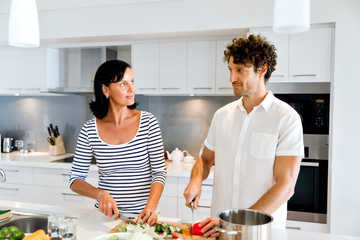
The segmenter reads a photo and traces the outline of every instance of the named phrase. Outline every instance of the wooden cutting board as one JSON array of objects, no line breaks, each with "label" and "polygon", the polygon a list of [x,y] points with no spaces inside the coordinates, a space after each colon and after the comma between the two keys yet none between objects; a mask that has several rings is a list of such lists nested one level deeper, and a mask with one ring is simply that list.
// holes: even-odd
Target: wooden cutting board
[{"label": "wooden cutting board", "polygon": [[[190,230],[191,224],[174,222],[169,222],[165,221],[160,223],[166,223],[170,224],[174,227],[179,227],[182,229],[183,233],[181,235],[184,240],[205,240],[203,239],[211,240],[215,240],[215,238],[208,238],[200,236],[194,236],[190,234]],[[119,226],[124,223],[122,222],[120,222],[117,226],[112,229],[111,230],[109,233],[113,233],[118,232],[118,226]]]}]

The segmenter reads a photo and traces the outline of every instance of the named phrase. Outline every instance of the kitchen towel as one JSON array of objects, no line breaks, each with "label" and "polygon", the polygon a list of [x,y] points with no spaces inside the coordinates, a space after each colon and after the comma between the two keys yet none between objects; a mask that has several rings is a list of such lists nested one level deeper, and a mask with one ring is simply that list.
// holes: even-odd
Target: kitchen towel
[{"label": "kitchen towel", "polygon": [[0,210],[0,221],[3,220],[8,219],[12,217],[12,213],[11,210]]}]

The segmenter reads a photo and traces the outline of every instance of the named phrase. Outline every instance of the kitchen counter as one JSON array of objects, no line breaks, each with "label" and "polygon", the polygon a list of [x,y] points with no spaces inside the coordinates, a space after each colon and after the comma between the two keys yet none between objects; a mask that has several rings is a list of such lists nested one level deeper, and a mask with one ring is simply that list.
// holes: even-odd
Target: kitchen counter
[{"label": "kitchen counter", "polygon": [[[75,154],[69,153],[62,155],[54,156],[50,156],[48,152],[40,152],[20,153],[17,151],[9,153],[0,153],[0,166],[16,166],[39,167],[44,168],[71,169],[71,163],[63,162],[51,162],[60,159],[73,156]],[[191,171],[194,163],[174,163],[171,161],[166,161],[166,165],[168,176],[181,177],[190,177]],[[98,169],[95,163],[90,165],[90,171],[97,171]],[[212,170],[208,178],[209,179],[213,179],[213,172]]]},{"label": "kitchen counter", "polygon": [[[9,209],[13,211],[28,212],[42,214],[61,214],[69,217],[73,217],[77,218],[77,240],[88,240],[92,238],[106,233],[119,224],[120,220],[114,220],[105,216],[99,211],[91,207],[78,208],[64,207],[58,206],[37,204],[18,202],[0,200],[0,210]],[[272,239],[275,240],[348,240],[360,240],[360,238],[358,237],[343,236],[319,233],[315,233],[295,230],[282,230],[272,229]],[[180,219],[168,218],[160,216],[159,220],[176,222]]]}]

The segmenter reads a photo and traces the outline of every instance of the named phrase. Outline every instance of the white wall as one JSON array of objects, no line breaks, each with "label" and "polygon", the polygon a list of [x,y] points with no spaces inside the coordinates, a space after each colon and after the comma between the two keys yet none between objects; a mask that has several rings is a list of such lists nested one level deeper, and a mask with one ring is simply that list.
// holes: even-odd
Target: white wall
[{"label": "white wall", "polygon": [[[359,66],[360,44],[358,44],[360,37],[360,0],[311,0],[311,19],[313,23],[336,22],[335,55],[334,76],[332,90],[332,117],[331,142],[333,147],[330,154],[332,158],[330,175],[331,181],[331,212],[329,225],[331,233],[349,235],[360,236],[359,220],[360,184],[360,160],[357,151],[359,143],[360,127],[360,113],[357,98],[360,87],[360,81],[358,73]],[[268,0],[254,0],[250,1],[240,0],[180,0],[178,1],[127,5],[69,10],[40,12],[40,28],[42,40],[64,39],[83,37],[106,36],[118,36],[119,41],[126,36],[141,34],[155,34],[169,32],[212,30],[264,26],[270,26],[272,22],[272,10],[273,2]],[[8,15],[0,15],[0,45],[7,45]]]}]

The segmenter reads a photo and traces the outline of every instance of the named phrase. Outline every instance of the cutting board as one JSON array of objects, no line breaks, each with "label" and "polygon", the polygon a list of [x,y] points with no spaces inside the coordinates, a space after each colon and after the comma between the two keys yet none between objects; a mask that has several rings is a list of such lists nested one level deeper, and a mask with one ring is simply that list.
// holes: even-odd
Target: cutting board
[{"label": "cutting board", "polygon": [[[160,223],[166,223],[170,224],[174,227],[179,227],[182,229],[183,233],[181,235],[184,240],[191,240],[189,239],[196,240],[206,240],[204,239],[211,240],[215,240],[215,238],[208,238],[200,236],[194,236],[190,234],[190,230],[191,224],[174,222],[169,222],[165,221]],[[124,223],[122,222],[120,222],[117,226],[112,229],[109,233],[113,233],[118,232],[118,226],[119,226]]]}]

